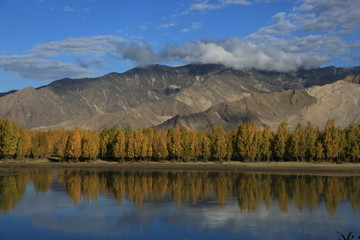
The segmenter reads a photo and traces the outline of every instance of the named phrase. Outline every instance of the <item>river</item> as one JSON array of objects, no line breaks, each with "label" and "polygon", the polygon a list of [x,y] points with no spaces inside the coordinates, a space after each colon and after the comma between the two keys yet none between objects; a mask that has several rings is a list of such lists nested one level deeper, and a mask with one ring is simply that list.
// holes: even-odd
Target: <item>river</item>
[{"label": "river", "polygon": [[8,240],[31,239],[41,240],[70,239],[85,240],[100,239],[169,239],[175,240],[212,239],[285,239],[317,239],[336,240],[340,238],[336,231],[346,234],[353,232],[356,236],[360,235],[360,177],[297,175],[248,174],[233,172],[178,171],[144,172],[133,171],[59,170],[48,169],[30,170],[23,169],[0,176],[0,239]]}]

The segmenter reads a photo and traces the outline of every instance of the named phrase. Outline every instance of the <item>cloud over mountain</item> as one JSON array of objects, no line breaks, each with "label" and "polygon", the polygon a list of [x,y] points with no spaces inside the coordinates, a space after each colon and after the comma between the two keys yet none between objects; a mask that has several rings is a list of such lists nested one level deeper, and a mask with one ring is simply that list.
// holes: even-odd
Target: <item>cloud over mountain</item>
[{"label": "cloud over mountain", "polygon": [[188,43],[184,46],[181,47],[168,45],[164,52],[164,57],[170,60],[182,60],[188,63],[192,63],[192,62],[205,64],[210,63],[221,64],[238,69],[252,68],[262,70],[282,71],[286,72],[296,70],[300,68],[310,69],[318,67],[327,61],[327,57],[325,57],[309,53],[300,53],[288,52],[280,48],[268,46],[262,46],[247,42],[245,42],[238,38],[226,38],[228,39],[214,40],[202,40]]}]

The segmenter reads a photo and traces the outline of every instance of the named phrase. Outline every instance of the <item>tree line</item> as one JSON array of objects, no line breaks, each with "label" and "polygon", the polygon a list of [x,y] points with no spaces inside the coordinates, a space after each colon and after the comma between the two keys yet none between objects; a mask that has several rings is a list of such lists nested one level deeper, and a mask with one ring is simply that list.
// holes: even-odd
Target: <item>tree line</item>
[{"label": "tree line", "polygon": [[281,122],[274,132],[267,125],[260,128],[254,123],[240,123],[236,129],[231,131],[225,131],[223,126],[215,126],[210,130],[195,131],[180,127],[167,130],[156,130],[152,128],[139,128],[133,129],[129,127],[123,129],[105,128],[101,131],[93,131],[77,129],[67,130],[60,129],[52,130],[23,130],[8,118],[0,119],[0,159],[34,159],[50,157],[62,160],[81,161],[99,159],[114,161],[136,161],[146,160],[159,161],[163,160],[186,161],[227,161],[231,160],[240,161],[335,161],[360,162],[360,124],[353,123],[342,129],[336,125],[334,120],[328,120],[323,129],[315,128],[309,121],[305,126],[298,124],[292,132],[286,122]]}]

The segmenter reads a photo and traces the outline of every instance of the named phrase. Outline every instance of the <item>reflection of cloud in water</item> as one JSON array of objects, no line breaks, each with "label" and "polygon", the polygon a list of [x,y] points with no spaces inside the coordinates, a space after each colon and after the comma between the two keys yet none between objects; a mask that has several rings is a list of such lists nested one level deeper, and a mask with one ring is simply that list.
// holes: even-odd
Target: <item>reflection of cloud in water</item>
[{"label": "reflection of cloud in water", "polygon": [[336,238],[336,230],[345,232],[349,231],[360,232],[360,214],[353,212],[349,202],[339,204],[339,209],[335,215],[329,216],[324,202],[310,213],[307,209],[300,212],[292,201],[289,206],[287,213],[280,211],[277,202],[273,201],[268,210],[262,203],[256,211],[240,211],[236,198],[228,199],[223,207],[219,208],[215,200],[201,201],[196,204],[183,205],[177,210],[174,203],[169,201],[156,202],[144,201],[141,208],[136,208],[135,203],[126,201],[121,206],[113,199],[106,198],[101,194],[97,201],[86,202],[82,199],[76,206],[63,191],[51,191],[41,194],[37,194],[30,188],[27,193],[18,205],[10,214],[27,218],[38,227],[65,232],[99,236],[112,235],[141,236],[148,231],[153,233],[157,230],[166,231],[165,229],[156,229],[160,226],[173,229],[180,228],[188,229],[188,231],[201,232],[224,231],[230,234],[240,235],[245,233],[258,239],[267,239],[271,238],[282,239],[294,239],[294,234],[304,239],[313,237],[319,234],[330,239]]}]

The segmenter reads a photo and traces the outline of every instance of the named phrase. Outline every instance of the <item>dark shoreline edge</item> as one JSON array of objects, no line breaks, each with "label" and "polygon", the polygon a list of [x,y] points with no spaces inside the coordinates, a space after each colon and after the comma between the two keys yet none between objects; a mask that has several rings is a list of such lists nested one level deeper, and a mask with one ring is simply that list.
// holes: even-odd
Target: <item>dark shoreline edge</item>
[{"label": "dark shoreline edge", "polygon": [[323,175],[360,175],[360,164],[352,163],[337,164],[333,163],[315,163],[293,162],[263,162],[259,163],[255,162],[250,163],[238,162],[170,162],[151,162],[147,161],[135,162],[126,162],[122,163],[114,162],[107,162],[98,160],[91,162],[64,163],[40,162],[42,163],[30,162],[0,162],[0,176],[1,174],[1,169],[41,169],[76,169],[99,170],[108,170],[119,171],[123,170],[130,171],[225,171],[232,172],[255,173],[289,174]]}]

